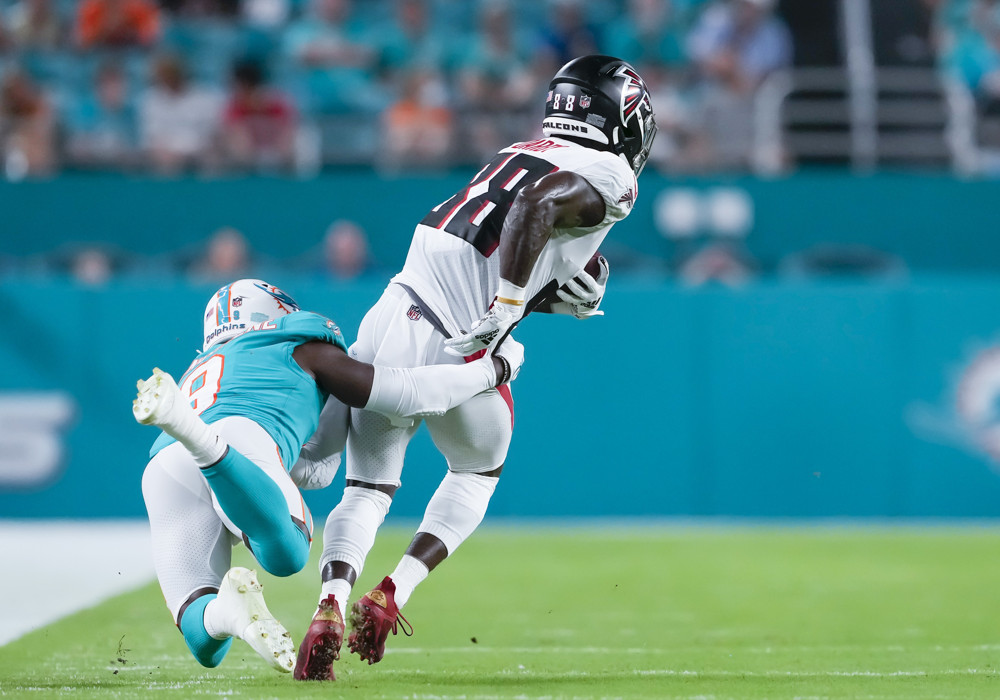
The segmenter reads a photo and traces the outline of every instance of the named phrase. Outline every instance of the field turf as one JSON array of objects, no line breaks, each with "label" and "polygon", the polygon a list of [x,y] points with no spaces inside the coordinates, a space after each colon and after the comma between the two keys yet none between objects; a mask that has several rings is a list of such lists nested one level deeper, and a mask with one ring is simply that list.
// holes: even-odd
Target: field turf
[{"label": "field turf", "polygon": [[[1000,530],[989,528],[932,528],[647,526],[642,528],[513,526],[494,524],[478,533],[420,587],[405,612],[416,630],[413,638],[391,637],[386,659],[370,667],[345,652],[336,683],[300,683],[270,670],[240,641],[218,669],[203,669],[189,656],[154,583],[35,632],[0,649],[0,696],[15,698],[121,698],[230,696],[248,698],[383,698],[417,700],[640,698],[705,700],[854,698],[903,700],[1000,698]],[[318,577],[312,562],[304,573],[287,580],[263,576],[268,604],[298,642],[313,611]],[[355,591],[359,594],[391,569],[408,536],[397,530],[384,532]]]}]

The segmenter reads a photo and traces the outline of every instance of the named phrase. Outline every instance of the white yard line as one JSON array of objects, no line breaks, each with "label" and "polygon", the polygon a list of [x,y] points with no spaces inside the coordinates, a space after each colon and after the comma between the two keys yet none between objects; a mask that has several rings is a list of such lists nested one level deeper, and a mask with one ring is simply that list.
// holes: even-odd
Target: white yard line
[{"label": "white yard line", "polygon": [[[909,670],[883,671],[861,670],[842,671],[832,670],[805,670],[791,671],[771,670],[767,671],[663,669],[638,669],[620,672],[606,672],[571,671],[561,672],[535,671],[522,666],[515,670],[502,671],[498,674],[508,677],[533,677],[551,681],[578,678],[609,678],[627,675],[657,677],[685,677],[706,679],[725,678],[801,678],[805,679],[850,677],[871,678],[979,676],[992,677],[1000,677],[1000,671],[971,668],[963,669],[946,669],[935,671]],[[435,675],[436,672],[428,672],[417,669],[390,669],[379,669],[379,674],[408,676],[413,675]]]},{"label": "white yard line", "polygon": [[0,520],[0,646],[29,632],[77,611],[91,607],[108,598],[146,584],[155,578],[150,551],[149,527],[145,521],[131,520],[46,521],[42,520]]},{"label": "white yard line", "polygon": [[[440,648],[400,647],[387,649],[385,654],[446,654],[513,653],[529,655],[550,654],[626,655],[676,655],[700,646],[696,645],[670,648],[658,647],[541,646],[535,647],[496,647],[478,644],[469,646]],[[868,646],[856,645],[807,645],[752,647],[732,646],[731,652],[741,654],[822,653],[850,652],[877,653],[962,653],[996,651],[1000,650],[1000,644],[978,644],[974,645],[927,645],[923,646],[881,645]]]}]

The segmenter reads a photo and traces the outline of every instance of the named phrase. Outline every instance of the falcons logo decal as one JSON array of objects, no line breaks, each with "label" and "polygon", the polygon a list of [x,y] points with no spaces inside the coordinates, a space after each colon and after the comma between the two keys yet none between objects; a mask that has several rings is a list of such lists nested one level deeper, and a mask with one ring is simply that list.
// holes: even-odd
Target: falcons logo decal
[{"label": "falcons logo decal", "polygon": [[[621,123],[627,126],[630,120],[642,107],[648,112],[652,111],[649,95],[640,77],[633,69],[626,65],[621,65],[613,77],[622,77],[625,81],[622,89],[620,103],[620,111]],[[640,135],[644,132],[645,124],[641,114],[638,119]]]}]

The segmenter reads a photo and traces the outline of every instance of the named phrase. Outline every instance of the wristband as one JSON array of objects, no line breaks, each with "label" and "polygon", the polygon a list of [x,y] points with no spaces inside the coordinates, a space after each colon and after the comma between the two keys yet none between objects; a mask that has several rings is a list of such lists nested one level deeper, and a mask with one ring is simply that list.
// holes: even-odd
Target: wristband
[{"label": "wristband", "polygon": [[497,382],[497,386],[500,386],[509,382],[511,377],[511,371],[512,373],[510,362],[506,358],[501,355],[494,355],[501,361],[503,368],[503,373],[501,379]]},{"label": "wristband", "polygon": [[510,306],[520,307],[524,305],[526,292],[525,288],[516,285],[502,278],[501,277],[497,294],[497,301]]}]

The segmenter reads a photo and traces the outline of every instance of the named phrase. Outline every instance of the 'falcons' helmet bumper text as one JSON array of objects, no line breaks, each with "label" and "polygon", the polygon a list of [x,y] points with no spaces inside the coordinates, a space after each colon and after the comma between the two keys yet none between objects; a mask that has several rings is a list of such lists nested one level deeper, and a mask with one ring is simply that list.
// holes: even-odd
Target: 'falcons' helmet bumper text
[{"label": "'falcons' helmet bumper text", "polygon": [[637,176],[642,170],[648,157],[657,129],[647,87],[633,67],[626,62],[609,56],[589,55],[572,60],[560,69],[549,84],[543,130],[544,135],[578,140],[586,145],[603,150],[609,150],[625,157]]}]

